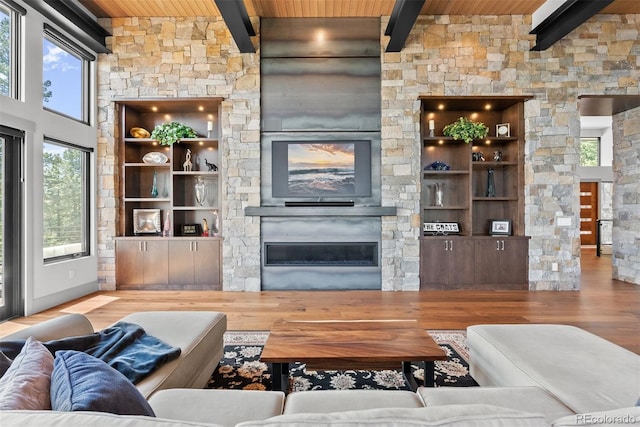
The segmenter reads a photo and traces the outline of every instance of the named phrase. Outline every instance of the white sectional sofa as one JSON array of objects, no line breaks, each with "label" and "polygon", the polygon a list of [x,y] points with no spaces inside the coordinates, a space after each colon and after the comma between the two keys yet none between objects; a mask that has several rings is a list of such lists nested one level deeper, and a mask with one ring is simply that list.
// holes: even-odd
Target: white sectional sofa
[{"label": "white sectional sofa", "polygon": [[420,389],[419,393],[427,406],[452,404],[478,403],[498,405],[509,408],[544,413],[547,422],[555,426],[574,425],[587,425],[591,422],[602,420],[602,425],[627,425],[640,422],[640,407],[635,406],[640,402],[640,356],[615,344],[574,326],[551,324],[537,324],[511,325],[475,325],[467,328],[467,344],[470,350],[470,374],[482,387],[474,388],[456,388]]},{"label": "white sectional sofa", "polygon": [[[171,346],[181,348],[181,353],[178,358],[164,365],[136,385],[141,394],[148,399],[155,391],[171,388],[204,388],[222,357],[224,344],[223,336],[227,328],[227,321],[225,313],[201,311],[150,311],[134,313],[121,319],[122,321],[139,325],[149,334],[158,338]],[[56,340],[69,337],[88,335],[94,333],[94,328],[88,319],[82,314],[68,314],[24,329],[4,337],[1,341],[25,339],[30,336],[40,341]]]},{"label": "white sectional sofa", "polygon": [[[156,378],[137,386],[157,417],[118,415],[103,412],[68,412],[37,410],[0,410],[0,425],[71,427],[76,426],[223,426],[227,427],[290,426],[479,426],[529,427],[546,426],[560,427],[594,425],[607,426],[640,424],[640,407],[633,406],[640,395],[640,356],[577,328],[555,325],[479,325],[468,328],[468,341],[471,352],[471,371],[482,387],[419,388],[417,392],[360,390],[296,392],[285,396],[282,392],[202,389],[222,354],[222,334],[226,328],[226,319],[222,313],[184,312],[133,313],[122,320],[142,325],[147,332],[183,349],[183,355],[153,374]],[[8,338],[21,338],[31,335],[43,340],[87,333],[91,325],[81,314],[38,324]]]}]

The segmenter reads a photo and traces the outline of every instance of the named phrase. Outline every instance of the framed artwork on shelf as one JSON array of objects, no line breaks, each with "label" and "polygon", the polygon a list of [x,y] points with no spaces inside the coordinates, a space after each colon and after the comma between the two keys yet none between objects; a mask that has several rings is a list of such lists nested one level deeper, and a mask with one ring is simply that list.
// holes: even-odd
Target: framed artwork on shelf
[{"label": "framed artwork on shelf", "polygon": [[184,236],[200,236],[202,232],[202,229],[200,224],[185,224],[181,226],[181,235]]},{"label": "framed artwork on shelf", "polygon": [[491,219],[490,222],[490,235],[511,235],[512,230],[511,220],[505,219]]},{"label": "framed artwork on shelf", "polygon": [[161,234],[160,215],[160,209],[133,209],[133,230],[135,235],[144,234]]},{"label": "framed artwork on shelf", "polygon": [[496,136],[499,137],[510,137],[510,124],[508,123],[505,123],[501,124],[497,124],[496,127]]}]

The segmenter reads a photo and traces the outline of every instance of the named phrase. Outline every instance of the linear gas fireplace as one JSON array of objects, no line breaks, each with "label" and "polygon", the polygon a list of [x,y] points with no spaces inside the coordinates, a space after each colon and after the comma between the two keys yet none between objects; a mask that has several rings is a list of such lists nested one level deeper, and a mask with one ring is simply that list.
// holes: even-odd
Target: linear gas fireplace
[{"label": "linear gas fireplace", "polygon": [[337,267],[350,266],[378,266],[378,242],[341,242],[321,243],[299,242],[297,243],[265,243],[264,247],[265,255],[265,266],[333,266]]},{"label": "linear gas fireplace", "polygon": [[263,217],[261,226],[262,236],[262,290],[314,290],[381,289],[381,257],[380,253],[381,223],[380,218],[356,217]]}]

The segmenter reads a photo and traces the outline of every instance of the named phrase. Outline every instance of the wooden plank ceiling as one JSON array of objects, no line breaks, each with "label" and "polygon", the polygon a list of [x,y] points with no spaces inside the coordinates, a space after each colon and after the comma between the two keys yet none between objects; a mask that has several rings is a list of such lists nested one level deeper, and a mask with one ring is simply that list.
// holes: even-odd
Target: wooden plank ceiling
[{"label": "wooden plank ceiling", "polygon": [[[254,16],[277,18],[312,17],[375,17],[391,15],[395,1],[391,0],[244,0],[248,14]],[[78,0],[97,17],[126,17],[137,16],[141,17],[180,16],[220,16],[213,0]],[[422,15],[530,15],[543,4],[545,0],[427,0],[421,12]],[[640,0],[616,0],[599,13],[625,14],[629,13],[636,14],[640,13]]]}]

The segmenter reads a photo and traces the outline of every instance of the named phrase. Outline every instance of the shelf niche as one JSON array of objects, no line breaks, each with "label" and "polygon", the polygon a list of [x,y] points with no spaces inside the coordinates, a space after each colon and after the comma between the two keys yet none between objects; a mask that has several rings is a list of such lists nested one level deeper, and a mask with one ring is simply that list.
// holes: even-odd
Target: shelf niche
[{"label": "shelf niche", "polygon": [[[421,206],[422,222],[457,222],[460,226],[460,233],[455,235],[424,235],[421,239],[421,260],[420,275],[421,289],[528,289],[528,239],[524,233],[524,102],[532,97],[512,96],[480,97],[453,97],[421,96],[422,183]],[[466,143],[443,135],[443,128],[462,117],[484,123],[490,131],[485,138]],[[490,222],[496,219],[511,220],[512,231],[510,236],[490,236]],[[433,162],[442,162],[449,166],[449,170],[432,170]],[[495,194],[488,194],[489,171],[492,171]],[[441,205],[435,194],[437,182],[443,187]],[[508,132],[498,133],[497,125],[508,125]],[[487,271],[496,271],[497,277],[487,275]],[[496,151],[500,155],[494,158]]]}]

